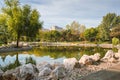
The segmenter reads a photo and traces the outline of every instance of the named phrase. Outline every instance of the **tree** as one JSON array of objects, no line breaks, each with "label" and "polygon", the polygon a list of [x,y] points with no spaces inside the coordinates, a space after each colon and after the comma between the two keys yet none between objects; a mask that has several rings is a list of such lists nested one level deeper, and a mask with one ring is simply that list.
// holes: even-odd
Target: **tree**
[{"label": "tree", "polygon": [[7,25],[10,31],[12,31],[12,35],[15,37],[16,37],[17,42],[16,44],[17,48],[19,45],[20,37],[24,35],[28,37],[36,37],[36,35],[41,27],[42,27],[42,24],[39,20],[40,15],[39,15],[38,11],[34,9],[35,10],[31,10],[30,7],[31,6],[26,5],[22,7],[19,5],[19,1],[17,0],[5,0],[5,4],[6,6],[2,9],[4,14],[8,15],[7,21]]},{"label": "tree", "polygon": [[118,25],[111,29],[110,35],[112,38],[115,37],[120,39],[120,24],[118,24]]},{"label": "tree", "polygon": [[95,41],[96,40],[96,36],[98,32],[96,29],[97,28],[89,28],[91,29],[86,29],[84,33],[84,36],[86,40],[91,41]]},{"label": "tree", "polygon": [[10,36],[7,28],[6,21],[7,15],[3,14],[0,14],[0,41],[1,41],[6,44],[7,44],[8,40],[9,37],[10,39]]},{"label": "tree", "polygon": [[103,15],[103,19],[101,23],[98,27],[99,27],[99,33],[100,37],[103,41],[108,40],[110,40],[110,33],[109,35],[111,28],[112,28],[116,25],[120,23],[120,19],[119,16],[118,16],[114,13],[110,13],[106,14],[104,17]]},{"label": "tree", "polygon": [[82,25],[75,21],[74,21],[69,25],[70,24],[66,25],[66,29],[69,30],[71,30],[72,34],[79,34],[84,32],[86,28],[84,25]]}]

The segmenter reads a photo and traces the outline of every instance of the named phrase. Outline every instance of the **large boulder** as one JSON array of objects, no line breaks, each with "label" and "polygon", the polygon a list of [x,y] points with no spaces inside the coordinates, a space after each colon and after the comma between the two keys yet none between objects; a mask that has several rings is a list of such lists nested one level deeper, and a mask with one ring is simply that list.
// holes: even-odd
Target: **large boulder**
[{"label": "large boulder", "polygon": [[50,68],[46,67],[44,68],[42,68],[44,69],[39,72],[39,76],[46,76],[50,75],[50,74],[52,71]]},{"label": "large boulder", "polygon": [[49,79],[50,80],[56,80],[64,78],[66,75],[66,69],[65,68],[61,66],[57,66],[51,73]]},{"label": "large boulder", "polygon": [[35,78],[36,74],[37,72],[38,74],[38,71],[36,67],[37,66],[35,66],[30,63],[19,67],[19,71],[18,76],[19,80],[31,80]]},{"label": "large boulder", "polygon": [[1,77],[3,73],[4,73],[0,68],[0,75]]},{"label": "large boulder", "polygon": [[120,53],[115,53],[115,58],[120,59]]},{"label": "large boulder", "polygon": [[89,65],[93,64],[93,59],[89,56],[87,55],[83,55],[79,61],[79,63],[85,65]]},{"label": "large boulder", "polygon": [[52,65],[46,62],[41,63],[37,64],[37,66],[36,66],[40,73],[44,68],[48,69],[52,69],[54,67]]},{"label": "large boulder", "polygon": [[66,69],[72,69],[76,67],[79,67],[80,65],[77,60],[76,58],[66,58],[68,59],[64,59],[63,63]]},{"label": "large boulder", "polygon": [[0,80],[4,79],[2,77],[2,76],[4,72],[0,69]]},{"label": "large boulder", "polygon": [[120,48],[116,54],[115,52],[115,58],[119,59],[120,61]]},{"label": "large boulder", "polygon": [[112,50],[108,50],[104,57],[102,58],[105,59],[109,60],[109,59],[114,57],[114,52]]},{"label": "large boulder", "polygon": [[100,55],[101,57],[100,53],[95,53],[95,54],[90,56],[91,59],[95,62],[100,60]]},{"label": "large boulder", "polygon": [[0,80],[4,79],[2,80],[19,80],[15,74],[14,76],[15,70],[11,69],[13,70],[8,70],[2,75],[2,79],[0,79]]},{"label": "large boulder", "polygon": [[0,80],[39,80],[37,76],[38,71],[36,67],[34,65],[30,64],[28,64],[21,66],[16,68],[16,69],[9,70],[5,72],[2,76],[3,79],[0,78]]},{"label": "large boulder", "polygon": [[115,63],[118,61],[113,57],[109,59],[108,62]]}]

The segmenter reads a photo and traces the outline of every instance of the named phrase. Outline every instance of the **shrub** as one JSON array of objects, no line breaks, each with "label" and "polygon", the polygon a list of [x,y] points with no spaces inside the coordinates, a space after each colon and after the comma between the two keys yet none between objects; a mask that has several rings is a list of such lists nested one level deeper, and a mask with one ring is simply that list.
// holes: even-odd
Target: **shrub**
[{"label": "shrub", "polygon": [[113,39],[112,37],[112,44],[115,45],[119,44],[119,39],[114,37]]}]

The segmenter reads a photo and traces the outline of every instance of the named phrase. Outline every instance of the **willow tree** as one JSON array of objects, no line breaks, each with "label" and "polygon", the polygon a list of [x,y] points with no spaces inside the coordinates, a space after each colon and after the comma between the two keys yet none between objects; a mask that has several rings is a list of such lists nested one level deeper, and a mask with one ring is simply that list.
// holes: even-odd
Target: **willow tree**
[{"label": "willow tree", "polygon": [[[39,20],[40,15],[39,14],[37,10],[31,10],[30,6],[24,5],[26,6],[21,7],[19,1],[20,0],[5,0],[5,4],[6,6],[2,9],[4,14],[7,14],[8,16],[7,21],[7,25],[9,29],[12,33],[12,34],[16,39],[16,43],[17,41],[16,46],[18,47],[19,45],[20,37],[24,35],[25,36],[29,36],[33,34],[34,34],[35,37],[36,33],[38,33],[38,31],[42,26],[42,24]],[[35,12],[38,14],[33,14]],[[28,32],[29,34],[29,35],[27,34]]]}]

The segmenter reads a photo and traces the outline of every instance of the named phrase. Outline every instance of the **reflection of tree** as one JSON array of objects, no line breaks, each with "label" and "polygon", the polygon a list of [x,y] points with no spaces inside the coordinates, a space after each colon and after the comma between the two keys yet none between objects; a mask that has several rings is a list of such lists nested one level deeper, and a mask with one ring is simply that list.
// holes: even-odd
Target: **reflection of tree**
[{"label": "reflection of tree", "polygon": [[37,65],[36,64],[36,59],[35,61],[32,57],[28,57],[27,59],[26,57],[26,62],[24,63],[28,64],[29,63]]},{"label": "reflection of tree", "polygon": [[16,57],[15,64],[16,66],[20,66],[21,64],[19,60],[18,52],[17,54],[16,52]]},{"label": "reflection of tree", "polygon": [[1,58],[3,61],[4,62],[6,58],[6,56],[1,56]]},{"label": "reflection of tree", "polygon": [[16,55],[16,60],[12,63],[7,64],[9,65],[4,66],[0,66],[0,70],[1,69],[4,71],[8,70],[13,69],[21,65],[20,61],[19,63],[19,57],[17,52]]}]

